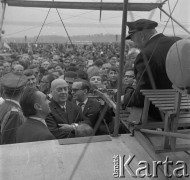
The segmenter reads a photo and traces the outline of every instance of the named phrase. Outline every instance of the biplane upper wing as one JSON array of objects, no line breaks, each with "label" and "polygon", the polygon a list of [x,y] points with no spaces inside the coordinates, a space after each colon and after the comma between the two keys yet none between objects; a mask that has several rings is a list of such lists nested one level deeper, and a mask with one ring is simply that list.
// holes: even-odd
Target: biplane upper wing
[{"label": "biplane upper wing", "polygon": [[[6,0],[6,3],[10,6],[30,7],[47,8],[54,8],[73,9],[100,10],[121,11],[123,11],[123,3],[121,2],[116,3],[110,2],[86,2],[66,2],[44,1],[38,1],[12,0]],[[162,6],[164,4],[162,3],[130,3],[129,1],[128,6],[128,11],[150,11],[157,8]]]}]

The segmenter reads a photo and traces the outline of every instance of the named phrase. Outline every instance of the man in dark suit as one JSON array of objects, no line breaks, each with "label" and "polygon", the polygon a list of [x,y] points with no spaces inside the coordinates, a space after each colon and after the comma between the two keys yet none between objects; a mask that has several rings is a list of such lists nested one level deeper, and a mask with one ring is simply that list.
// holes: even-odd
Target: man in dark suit
[{"label": "man in dark suit", "polygon": [[[128,35],[126,39],[131,39],[134,43],[141,51],[138,55],[135,61],[134,65],[134,69],[136,80],[137,85],[135,90],[131,90],[126,93],[124,97],[124,104],[129,106],[133,106],[142,107],[144,103],[144,96],[140,92],[141,89],[167,89],[172,88],[172,84],[167,76],[166,72],[165,63],[167,54],[170,48],[176,41],[181,39],[177,37],[167,37],[161,33],[157,33],[155,27],[157,27],[158,23],[150,20],[145,19],[141,19],[134,22],[127,22],[127,26],[129,27]],[[149,114],[155,118],[159,118],[159,116],[156,112],[155,108],[151,107]]]},{"label": "man in dark suit", "polygon": [[73,99],[76,104],[81,110],[84,116],[89,118],[91,123],[92,127],[94,127],[98,119],[100,112],[101,109],[101,105],[96,99],[88,98],[88,94],[90,90],[90,86],[88,82],[87,81],[80,79],[76,79],[78,80],[75,80],[72,86],[72,91]]},{"label": "man in dark suit", "polygon": [[50,104],[51,113],[46,117],[46,122],[48,126],[49,129],[56,138],[59,139],[71,137],[75,137],[75,131],[80,122],[88,124],[91,126],[91,123],[89,119],[83,116],[82,111],[81,113],[80,108],[77,107],[77,105],[70,101],[68,101],[68,85],[66,81],[62,79],[57,79],[51,82],[51,88],[52,98]]},{"label": "man in dark suit", "polygon": [[20,103],[23,113],[27,118],[26,122],[25,122],[18,128],[16,138],[16,142],[19,143],[29,142],[40,141],[51,140],[55,139],[55,138],[49,130],[47,126],[45,121],[45,117],[49,114],[50,110],[49,106],[49,102],[50,102],[45,94],[41,92],[34,88],[27,88],[24,92],[21,98]]}]

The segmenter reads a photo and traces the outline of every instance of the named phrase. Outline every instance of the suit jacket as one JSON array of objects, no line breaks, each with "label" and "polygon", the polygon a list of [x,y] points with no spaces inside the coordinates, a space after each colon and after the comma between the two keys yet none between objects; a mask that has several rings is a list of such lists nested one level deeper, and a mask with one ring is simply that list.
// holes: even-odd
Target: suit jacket
[{"label": "suit jacket", "polygon": [[28,118],[25,123],[18,128],[16,136],[16,143],[32,142],[36,141],[40,141],[51,140],[56,139],[49,130],[47,126],[41,122],[37,120]]},{"label": "suit jacket", "polygon": [[[162,34],[157,34],[152,38],[148,41],[144,48],[141,52],[137,57],[134,64],[134,70],[137,82],[137,86],[135,91],[131,90],[127,92],[127,93],[124,97],[124,104],[128,104],[130,101],[129,106],[133,106],[142,107],[144,103],[144,97],[140,92],[141,89],[168,89],[172,88],[172,84],[169,79],[166,73],[165,63],[167,54],[170,48],[176,41],[180,40],[180,38],[176,37],[169,37],[165,36]],[[147,65],[151,72],[151,75],[149,75],[146,67]],[[151,76],[153,80],[153,83],[151,83]],[[153,109],[152,112],[153,116],[154,114]],[[153,107],[150,108],[154,109]]]},{"label": "suit jacket", "polygon": [[77,106],[77,105],[70,101],[67,101],[66,104],[66,112],[63,111],[63,110],[56,101],[52,98],[50,104],[49,104],[51,111],[51,112],[45,119],[49,129],[56,138],[59,139],[70,137],[75,137],[74,132],[66,132],[63,130],[59,128],[61,127],[57,124],[70,124],[75,123],[84,122],[90,125],[91,125],[91,123],[89,119],[84,117],[82,113],[78,107]]},{"label": "suit jacket", "polygon": [[86,117],[90,120],[92,128],[93,127],[94,127],[98,119],[100,113],[101,107],[101,105],[97,100],[90,98],[89,97],[84,107],[83,114]]},{"label": "suit jacket", "polygon": [[1,105],[0,112],[0,118],[1,116],[0,125],[1,131],[0,136],[1,140],[0,144],[11,144],[16,142],[16,132],[19,126],[23,124],[25,120],[25,118],[19,105],[14,102],[8,100],[4,100],[6,101]]}]

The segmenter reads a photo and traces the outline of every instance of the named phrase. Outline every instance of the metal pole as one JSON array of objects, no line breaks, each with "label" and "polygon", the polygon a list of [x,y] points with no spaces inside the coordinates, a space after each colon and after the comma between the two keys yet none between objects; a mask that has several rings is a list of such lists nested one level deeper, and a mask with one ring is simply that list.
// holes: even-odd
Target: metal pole
[{"label": "metal pole", "polygon": [[3,30],[2,27],[3,29],[3,24],[5,12],[6,5],[5,1],[2,1],[2,5],[3,9],[1,18],[0,23],[0,50],[2,47],[2,34]]},{"label": "metal pole", "polygon": [[125,43],[126,31],[127,14],[128,0],[124,0],[123,9],[122,27],[121,36],[121,45],[120,56],[119,71],[118,84],[117,99],[116,116],[114,126],[114,132],[113,136],[118,136],[120,121],[120,111],[121,101],[122,85],[123,70],[124,62]]},{"label": "metal pole", "polygon": [[160,7],[158,8],[163,12],[177,24],[189,34],[190,34],[190,31],[189,31],[182,25],[169,14],[164,10]]}]

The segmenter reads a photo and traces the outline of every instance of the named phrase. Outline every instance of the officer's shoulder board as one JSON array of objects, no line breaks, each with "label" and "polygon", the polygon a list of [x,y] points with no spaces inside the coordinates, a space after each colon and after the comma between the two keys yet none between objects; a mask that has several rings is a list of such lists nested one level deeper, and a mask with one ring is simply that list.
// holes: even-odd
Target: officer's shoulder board
[{"label": "officer's shoulder board", "polygon": [[11,108],[11,112],[19,112],[19,110],[17,108],[13,107]]}]

